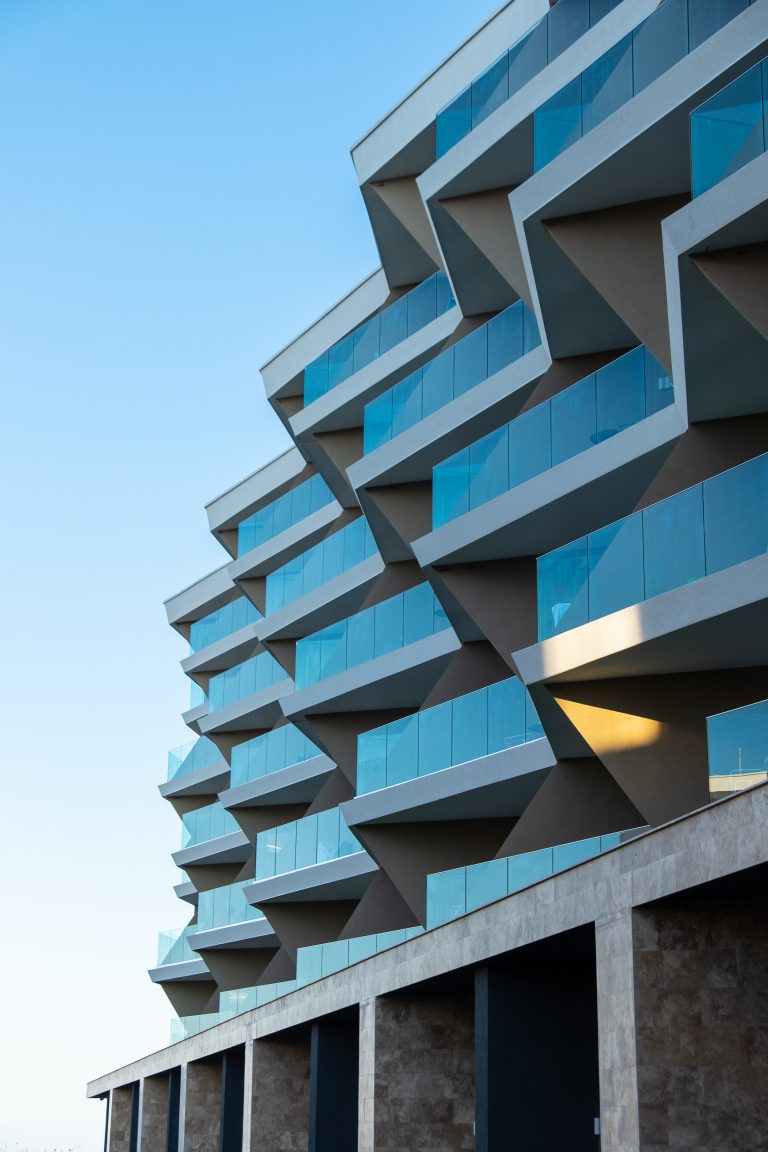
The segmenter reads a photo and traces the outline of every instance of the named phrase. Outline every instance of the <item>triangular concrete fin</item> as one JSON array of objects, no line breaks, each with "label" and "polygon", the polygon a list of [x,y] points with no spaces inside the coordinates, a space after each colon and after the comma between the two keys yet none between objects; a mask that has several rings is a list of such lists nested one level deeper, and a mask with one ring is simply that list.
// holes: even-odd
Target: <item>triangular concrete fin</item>
[{"label": "triangular concrete fin", "polygon": [[442,260],[426,209],[417,185],[415,177],[406,177],[379,183],[370,183],[370,188],[434,264],[438,268],[442,266]]},{"label": "triangular concrete fin", "polygon": [[742,315],[764,339],[768,340],[768,244],[756,244],[744,248],[719,250],[691,255],[691,261],[732,307]]},{"label": "triangular concrete fin", "polygon": [[340,936],[340,939],[349,939],[416,926],[418,921],[389,878],[382,872],[378,872],[367,889]]},{"label": "triangular concrete fin", "polygon": [[440,595],[440,585],[444,585],[484,636],[488,639],[511,670],[515,671],[511,658],[512,653],[535,643],[537,639],[536,560],[532,556],[516,559],[490,562],[480,566],[457,567],[438,570],[433,575]]},{"label": "triangular concrete fin", "polygon": [[616,207],[582,215],[544,221],[544,226],[554,241],[627,326],[665,367],[671,365],[662,241],[661,222],[688,201],[678,196]]},{"label": "triangular concrete fin", "polygon": [[298,948],[336,941],[357,906],[358,901],[343,900],[335,901],[288,901],[280,903],[270,903],[265,909],[270,923],[287,954],[294,960]]},{"label": "triangular concrete fin", "polygon": [[472,241],[490,264],[496,269],[519,296],[531,307],[532,301],[531,294],[509,202],[509,189],[497,189],[492,191],[441,200],[441,205],[454,221]]},{"label": "triangular concrete fin", "polygon": [[199,953],[215,980],[220,992],[256,986],[260,983],[272,982],[262,980],[264,971],[276,955],[277,949],[273,948],[201,949]]}]

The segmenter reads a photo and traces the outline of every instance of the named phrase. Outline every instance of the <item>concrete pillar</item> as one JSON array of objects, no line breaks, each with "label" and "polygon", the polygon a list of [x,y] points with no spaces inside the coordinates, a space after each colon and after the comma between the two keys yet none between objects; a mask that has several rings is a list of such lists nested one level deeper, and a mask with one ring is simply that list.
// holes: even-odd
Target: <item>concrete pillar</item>
[{"label": "concrete pillar", "polygon": [[138,1103],[138,1085],[131,1084],[127,1086],[112,1089],[110,1093],[108,1130],[107,1139],[107,1152],[134,1152],[135,1146],[135,1119]]},{"label": "concrete pillar", "polygon": [[311,1045],[309,1126],[309,1152],[358,1152],[358,1122],[359,1024],[357,1011],[321,1018],[312,1024]]},{"label": "concrete pillar", "polygon": [[523,949],[508,965],[483,967],[476,972],[475,996],[476,1152],[493,1152],[508,1147],[545,1152],[596,1152],[600,1145],[595,1122],[599,1114],[599,1088],[596,994],[593,951],[586,957],[566,945],[550,958],[541,957],[540,950]]},{"label": "concrete pillar", "polygon": [[727,899],[681,900],[644,907],[634,912],[634,943],[639,1113],[642,1152],[663,1148],[718,1152],[768,1148],[768,1126],[765,1109],[768,1080],[768,902],[764,898],[732,897]]},{"label": "concrete pillar", "polygon": [[251,1138],[253,1111],[253,1080],[254,1042],[249,1040],[244,1047],[243,1086],[242,1137],[242,1152],[251,1152]]},{"label": "concrete pillar", "polygon": [[374,1152],[375,1080],[376,998],[371,998],[360,1003],[359,1012],[358,1119],[358,1152]]},{"label": "concrete pillar", "polygon": [[[444,993],[429,993],[376,999],[373,1027],[374,1057],[372,1142],[369,1121],[364,1122],[359,1148],[379,1152],[425,1151],[446,1152],[474,1149],[474,1012],[472,991]],[[370,1013],[365,1010],[363,1024],[365,1030],[361,1043],[361,1062],[367,1068],[361,1079],[363,1091],[362,1108],[364,1116],[369,1113]]]},{"label": "concrete pillar", "polygon": [[222,1104],[222,1061],[209,1061],[191,1062],[186,1067],[182,1136],[180,1152],[219,1152]]},{"label": "concrete pillar", "polygon": [[169,1085],[168,1075],[145,1077],[141,1084],[141,1098],[139,1114],[138,1152],[167,1152]]},{"label": "concrete pillar", "polygon": [[306,1036],[259,1039],[253,1043],[253,1057],[251,1121],[251,1148],[256,1152],[307,1152],[309,1137],[310,1039]]},{"label": "concrete pillar", "polygon": [[632,912],[628,909],[595,924],[600,1095],[601,1152],[639,1152],[640,1146],[637,1092],[637,1062],[635,1038],[634,962]]}]

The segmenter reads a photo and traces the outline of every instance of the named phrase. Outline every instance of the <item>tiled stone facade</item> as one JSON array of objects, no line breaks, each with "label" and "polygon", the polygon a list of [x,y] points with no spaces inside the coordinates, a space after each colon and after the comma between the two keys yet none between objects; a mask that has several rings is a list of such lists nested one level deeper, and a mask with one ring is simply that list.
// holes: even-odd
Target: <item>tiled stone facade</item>
[{"label": "tiled stone facade", "polygon": [[183,1133],[183,1152],[215,1152],[219,1144],[222,1098],[222,1070],[220,1061],[192,1062],[187,1067]]},{"label": "tiled stone facade", "polygon": [[308,1040],[259,1040],[254,1043],[252,1071],[251,1147],[262,1152],[306,1152],[308,1145],[310,1066],[310,1045]]}]

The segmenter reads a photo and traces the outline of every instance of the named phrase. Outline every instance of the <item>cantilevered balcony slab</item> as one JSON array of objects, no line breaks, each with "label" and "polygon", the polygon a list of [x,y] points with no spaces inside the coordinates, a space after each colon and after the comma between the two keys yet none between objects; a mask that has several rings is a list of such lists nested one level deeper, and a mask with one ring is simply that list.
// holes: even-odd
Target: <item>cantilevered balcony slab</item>
[{"label": "cantilevered balcony slab", "polygon": [[239,830],[182,848],[172,854],[173,861],[179,868],[186,869],[191,866],[204,866],[220,864],[233,864],[244,863],[252,852],[252,847],[245,833]]},{"label": "cantilevered balcony slab", "polygon": [[201,724],[207,716],[208,712],[208,702],[204,702],[189,709],[182,713],[182,720],[190,729],[198,735],[202,734],[202,729]]},{"label": "cantilevered balcony slab", "polygon": [[550,366],[551,360],[545,347],[540,345],[524,356],[469,390],[353,464],[347,471],[350,482],[356,490],[371,486],[431,480],[433,466],[473,441],[513,418],[517,414],[538,381]]},{"label": "cantilevered balcony slab", "polygon": [[312,473],[303,456],[295,446],[291,446],[285,451],[248,477],[208,503],[206,509],[210,530],[222,545],[233,557],[237,557],[237,540],[239,523],[305,480],[310,478]]},{"label": "cantilevered balcony slab", "polygon": [[203,960],[197,959],[173,964],[163,965],[148,971],[151,981],[161,986],[176,1012],[181,1016],[194,1015],[217,1010],[219,990]]},{"label": "cantilevered balcony slab", "polygon": [[226,564],[165,601],[166,612],[169,623],[189,641],[191,624],[238,598],[239,593],[230,576]]},{"label": "cantilevered balcony slab", "polygon": [[202,931],[189,935],[190,945],[199,952],[221,992],[289,979],[296,975],[293,964],[287,956],[281,954],[281,947],[279,939],[266,919],[260,918]]},{"label": "cantilevered balcony slab", "polygon": [[181,661],[181,666],[184,673],[195,680],[201,677],[207,681],[207,675],[230,668],[245,661],[262,650],[257,632],[257,623],[250,623],[225,637],[192,653]]},{"label": "cantilevered balcony slab", "polygon": [[295,691],[281,700],[282,711],[289,720],[307,715],[351,711],[371,711],[419,707],[461,644],[452,629],[444,629],[433,635]]},{"label": "cantilevered balcony slab", "polygon": [[248,590],[247,580],[265,576],[302,553],[322,539],[341,514],[341,507],[336,500],[332,501],[294,524],[289,528],[240,556],[229,565],[229,573],[232,580],[247,594]]},{"label": "cantilevered balcony slab", "polygon": [[257,626],[259,640],[267,643],[274,640],[296,639],[321,629],[338,619],[350,616],[360,608],[386,567],[380,555],[375,554],[305,595],[293,600],[282,608],[266,616]]},{"label": "cantilevered balcony slab", "polygon": [[198,892],[194,885],[191,881],[185,881],[174,886],[174,892],[178,898],[193,905],[197,905]]},{"label": "cantilevered balcony slab", "polygon": [[412,544],[413,551],[422,567],[444,564],[470,563],[518,556],[539,555],[631,511],[653,480],[666,456],[687,425],[674,404],[443,525]]},{"label": "cantilevered balcony slab", "polygon": [[673,372],[684,382],[689,418],[692,422],[767,411],[765,381],[768,374],[765,309],[765,246],[768,242],[768,155],[764,153],[701,195],[664,221],[662,229],[670,311],[673,321],[670,330]]},{"label": "cantilevered balcony slab", "polygon": [[293,681],[287,677],[275,684],[224,707],[217,709],[200,721],[200,732],[205,735],[236,732],[265,730],[270,728],[282,717],[280,702],[293,694]]},{"label": "cantilevered balcony slab", "polygon": [[310,805],[337,766],[327,755],[320,755],[222,791],[219,798],[226,809],[273,807],[288,805]]},{"label": "cantilevered balcony slab", "polygon": [[177,797],[207,795],[214,795],[228,786],[230,771],[229,764],[221,757],[212,763],[201,767],[191,772],[181,774],[159,785],[160,794],[166,799],[171,799]]}]

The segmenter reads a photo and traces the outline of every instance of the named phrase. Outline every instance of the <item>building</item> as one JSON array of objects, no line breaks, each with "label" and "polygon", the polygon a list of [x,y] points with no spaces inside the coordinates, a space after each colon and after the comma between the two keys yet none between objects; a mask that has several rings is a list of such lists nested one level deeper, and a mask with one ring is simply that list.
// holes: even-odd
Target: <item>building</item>
[{"label": "building", "polygon": [[353,148],[353,157],[382,266],[262,369],[265,391],[295,446],[207,506],[211,530],[229,556],[223,566],[167,602],[170,623],[189,640],[191,746],[173,753],[162,793],[181,815],[187,928],[164,934],[153,972],[179,1016],[171,1046],[90,1083],[89,1095],[108,1099],[107,1152],[353,1152],[718,1150],[767,1149],[768,788],[768,0],[512,0]]}]

